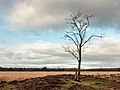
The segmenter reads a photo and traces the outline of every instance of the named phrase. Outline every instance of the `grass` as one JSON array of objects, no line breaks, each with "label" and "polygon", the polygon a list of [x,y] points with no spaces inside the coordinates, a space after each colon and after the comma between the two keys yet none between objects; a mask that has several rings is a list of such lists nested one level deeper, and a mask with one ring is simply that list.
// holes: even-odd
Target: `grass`
[{"label": "grass", "polygon": [[84,81],[80,82],[81,85],[86,86],[91,86],[96,84],[96,82],[90,81]]},{"label": "grass", "polygon": [[[66,90],[67,90],[71,87],[74,87],[75,90],[79,90],[79,87],[84,87],[82,88],[87,87],[91,87],[91,90],[102,90],[102,86],[103,88],[102,83],[102,82],[88,81],[83,81],[79,82],[74,80],[69,80],[71,81],[64,81],[67,83],[62,87]],[[85,90],[86,90],[86,89],[85,88]]]},{"label": "grass", "polygon": [[12,85],[0,85],[0,90],[16,90],[16,86]]}]

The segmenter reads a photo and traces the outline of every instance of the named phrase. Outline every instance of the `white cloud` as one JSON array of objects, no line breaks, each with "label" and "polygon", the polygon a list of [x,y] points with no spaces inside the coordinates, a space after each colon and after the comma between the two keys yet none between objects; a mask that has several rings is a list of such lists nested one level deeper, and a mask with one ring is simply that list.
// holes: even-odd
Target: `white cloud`
[{"label": "white cloud", "polygon": [[[52,44],[53,43],[39,42],[40,43],[36,42],[38,43],[24,44],[16,48],[11,50],[9,49],[8,51],[4,50],[2,51],[1,49],[0,53],[1,57],[0,58],[2,65],[10,66],[10,64],[14,65],[12,66],[16,66],[20,67],[18,66],[22,67],[20,66],[28,67],[32,66],[37,67],[41,67],[45,66],[45,65],[49,67],[50,66],[63,67],[67,66],[65,67],[71,66],[71,65],[75,67],[75,64],[78,63],[73,61],[75,60],[70,57],[69,58],[69,54],[65,53],[61,46],[62,45]],[[13,54],[6,54],[10,52]],[[11,61],[11,63],[10,63],[9,61]],[[70,63],[73,62],[72,64]],[[8,60],[8,63],[7,61]]]},{"label": "white cloud", "polygon": [[[15,47],[17,48],[10,50],[12,49],[5,50],[7,49],[1,49],[0,52],[0,61],[2,67],[2,65],[11,66],[11,64],[13,68],[14,66],[21,67],[41,67],[45,66],[50,67],[77,67],[77,60],[74,59],[69,53],[65,53],[61,46],[61,45],[56,44],[52,43],[40,42],[35,42],[37,43],[32,43],[20,45],[19,47]],[[85,68],[90,67],[101,67],[99,66],[108,67],[119,67],[120,59],[119,61],[120,55],[120,48],[119,50],[120,41],[119,39],[109,38],[105,38],[101,40],[96,42],[97,43],[93,44],[87,48],[86,48],[85,52],[83,52],[82,68],[83,67]],[[108,63],[109,61],[109,65]]]},{"label": "white cloud", "polygon": [[120,43],[119,37],[118,40],[116,37],[116,39],[111,37],[108,37],[101,39],[96,42],[94,42],[91,46],[90,44],[89,48],[86,48],[86,52],[85,53],[89,55],[104,55],[102,56],[106,55],[104,56],[108,55],[110,56],[111,55],[120,55],[120,45],[119,47]]}]

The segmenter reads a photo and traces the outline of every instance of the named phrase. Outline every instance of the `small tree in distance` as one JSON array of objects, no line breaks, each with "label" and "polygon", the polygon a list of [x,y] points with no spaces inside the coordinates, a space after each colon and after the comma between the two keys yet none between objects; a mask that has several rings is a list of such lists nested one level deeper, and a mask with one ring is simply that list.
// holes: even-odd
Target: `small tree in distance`
[{"label": "small tree in distance", "polygon": [[80,81],[81,64],[82,51],[82,47],[86,45],[93,37],[96,37],[103,38],[103,37],[102,33],[101,35],[97,35],[93,34],[89,36],[87,36],[87,31],[90,25],[90,21],[89,20],[92,16],[93,18],[93,15],[89,15],[85,13],[83,15],[83,13],[79,11],[76,13],[71,12],[73,13],[71,14],[69,19],[66,19],[68,24],[72,27],[72,30],[66,31],[64,37],[72,42],[74,46],[73,47],[69,46],[71,47],[67,46],[61,46],[64,48],[65,52],[69,52],[73,57],[74,55],[74,58],[76,58],[78,62],[78,67],[75,77],[76,75],[75,79],[78,81]]}]

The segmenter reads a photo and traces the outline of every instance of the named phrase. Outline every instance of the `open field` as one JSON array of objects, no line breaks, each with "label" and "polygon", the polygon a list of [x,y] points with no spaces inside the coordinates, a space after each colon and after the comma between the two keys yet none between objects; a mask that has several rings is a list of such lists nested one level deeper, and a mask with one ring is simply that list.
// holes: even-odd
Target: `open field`
[{"label": "open field", "polygon": [[[13,72],[9,71],[11,72],[0,72],[0,81],[10,81],[17,80],[21,80],[29,78],[42,77],[49,75],[53,75],[64,74],[73,74],[76,72],[62,72],[64,71],[59,72],[55,71],[55,72],[50,71],[52,72],[45,71],[47,72],[42,71],[44,72],[40,71],[41,72],[15,72],[17,71]],[[120,75],[120,72],[93,72],[85,71],[80,73],[83,75],[103,75],[110,76],[110,74],[118,75],[116,74]]]}]

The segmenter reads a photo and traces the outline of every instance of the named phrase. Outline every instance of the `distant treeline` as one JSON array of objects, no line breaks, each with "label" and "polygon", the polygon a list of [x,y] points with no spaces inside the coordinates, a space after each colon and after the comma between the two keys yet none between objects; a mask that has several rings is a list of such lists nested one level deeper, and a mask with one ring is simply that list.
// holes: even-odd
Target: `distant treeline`
[{"label": "distant treeline", "polygon": [[41,68],[6,68],[0,67],[0,71],[76,71],[78,69],[74,68],[49,68],[45,67]]},{"label": "distant treeline", "polygon": [[[49,68],[45,67],[41,68],[6,68],[0,67],[0,71],[75,71],[78,69],[76,68]],[[120,68],[96,68],[94,69],[82,69],[82,71],[120,71]]]},{"label": "distant treeline", "polygon": [[119,71],[120,73],[120,68],[96,68],[92,69],[85,69],[82,71]]}]

